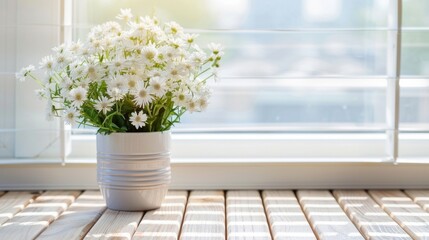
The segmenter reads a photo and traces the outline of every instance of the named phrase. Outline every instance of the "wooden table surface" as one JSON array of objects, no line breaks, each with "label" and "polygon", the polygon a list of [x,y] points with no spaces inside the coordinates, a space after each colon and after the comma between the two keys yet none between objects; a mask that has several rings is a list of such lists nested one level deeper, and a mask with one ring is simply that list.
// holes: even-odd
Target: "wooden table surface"
[{"label": "wooden table surface", "polygon": [[108,210],[99,191],[70,190],[64,191],[23,192],[19,191],[0,192],[0,240],[39,239],[196,239],[214,240],[221,239],[237,240],[246,239],[266,240],[265,239],[415,239],[429,239],[429,190],[314,190],[244,190],[224,191],[220,190],[194,191],[169,191],[160,209],[144,212],[125,212]]}]

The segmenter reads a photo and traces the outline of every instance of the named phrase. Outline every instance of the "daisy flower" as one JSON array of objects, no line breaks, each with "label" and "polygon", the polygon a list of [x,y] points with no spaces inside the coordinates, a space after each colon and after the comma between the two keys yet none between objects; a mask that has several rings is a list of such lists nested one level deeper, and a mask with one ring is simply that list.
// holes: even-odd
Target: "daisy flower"
[{"label": "daisy flower", "polygon": [[130,32],[132,37],[143,38],[145,38],[147,35],[147,31],[148,29],[146,24],[145,23],[141,23],[131,22],[129,24],[131,28],[131,30]]},{"label": "daisy flower", "polygon": [[139,81],[139,77],[136,75],[126,75],[126,78],[128,89],[132,90],[137,88],[136,87],[138,86]]},{"label": "daisy flower", "polygon": [[44,57],[39,64],[40,65],[40,69],[44,69],[47,70],[45,71],[49,73],[53,70],[55,63],[53,57],[49,55],[49,56]]},{"label": "daisy flower", "polygon": [[75,53],[79,53],[83,47],[83,45],[79,39],[77,42],[73,42],[69,45],[69,49],[67,49],[71,52]]},{"label": "daisy flower", "polygon": [[61,69],[66,66],[70,63],[70,59],[68,53],[67,54],[64,50],[63,52],[57,54],[54,58],[55,68],[60,69]]},{"label": "daisy flower", "polygon": [[212,51],[214,55],[223,54],[222,49],[223,51],[223,47],[219,44],[214,43],[210,43],[209,45],[208,43],[208,48]]},{"label": "daisy flower", "polygon": [[196,100],[196,101],[199,111],[203,111],[207,108],[208,104],[208,99],[205,97],[201,97]]},{"label": "daisy flower", "polygon": [[106,113],[110,111],[111,110],[113,105],[114,105],[113,100],[108,98],[104,96],[103,96],[96,100],[94,106],[94,107],[97,111],[102,112],[106,115]]},{"label": "daisy flower", "polygon": [[151,44],[150,45],[144,46],[141,51],[141,53],[143,57],[146,61],[145,61],[146,63],[151,61],[157,57],[158,53],[158,51],[155,45]]},{"label": "daisy flower", "polygon": [[77,86],[79,86],[85,89],[87,89],[88,88],[90,83],[91,83],[90,79],[86,78],[83,78],[82,80],[81,78],[79,82],[77,82]]},{"label": "daisy flower", "polygon": [[189,96],[182,91],[179,91],[174,94],[173,100],[175,104],[176,105],[182,107],[186,107],[188,102]]},{"label": "daisy flower", "polygon": [[151,94],[153,94],[158,97],[162,97],[165,93],[166,89],[165,88],[165,82],[163,81],[158,77],[155,77],[151,79],[149,85],[149,90]]},{"label": "daisy flower", "polygon": [[190,60],[193,64],[195,68],[199,67],[200,66],[206,61],[207,57],[205,53],[201,52],[194,52],[196,53],[192,53],[190,57]]},{"label": "daisy flower", "polygon": [[20,80],[21,81],[25,81],[27,75],[31,73],[31,72],[35,70],[35,67],[32,65],[30,65],[24,68],[22,68],[20,72],[16,73],[16,78]]},{"label": "daisy flower", "polygon": [[186,74],[186,72],[183,67],[179,65],[174,65],[176,66],[169,66],[165,71],[165,75],[164,73],[165,79],[169,79],[174,80],[172,81],[183,79]]},{"label": "daisy flower", "polygon": [[114,87],[115,88],[108,88],[107,92],[110,97],[115,101],[119,101],[120,100],[124,97],[125,93],[118,88]]},{"label": "daisy flower", "polygon": [[108,63],[109,68],[109,72],[112,73],[118,72],[125,67],[124,65],[125,59],[117,55],[115,55],[117,56]]},{"label": "daisy flower", "polygon": [[80,113],[76,110],[78,109],[72,108],[66,108],[64,112],[64,118],[65,122],[72,126],[74,126],[77,122],[80,116]]},{"label": "daisy flower", "polygon": [[153,98],[150,94],[148,90],[142,86],[139,86],[139,88],[132,92],[134,97],[133,101],[137,106],[142,107],[143,107],[151,102],[152,102]]},{"label": "daisy flower", "polygon": [[167,27],[168,32],[174,35],[180,34],[183,33],[183,27],[181,26],[177,23],[173,21],[165,24]]},{"label": "daisy flower", "polygon": [[186,105],[186,109],[191,113],[196,112],[194,111],[198,111],[198,106],[196,102],[191,99],[191,100],[188,101]]},{"label": "daisy flower", "polygon": [[85,66],[81,65],[73,64],[70,67],[70,77],[73,79],[78,79],[85,76],[83,75],[86,75],[86,71]]},{"label": "daisy flower", "polygon": [[45,88],[41,88],[43,89],[37,89],[35,90],[35,94],[37,95],[40,100],[41,100],[49,96],[49,89]]},{"label": "daisy flower", "polygon": [[69,92],[70,100],[72,101],[72,105],[77,108],[82,106],[84,102],[87,98],[87,90],[79,86],[79,87],[73,89]]},{"label": "daisy flower", "polygon": [[184,34],[183,38],[185,39],[188,44],[192,44],[198,36],[198,34]]},{"label": "daisy flower", "polygon": [[131,20],[132,20],[133,16],[131,12],[131,9],[120,9],[120,14],[116,16],[117,19],[126,21],[127,22]]},{"label": "daisy flower", "polygon": [[140,111],[138,114],[135,112],[132,113],[130,118],[129,119],[129,120],[133,126],[137,129],[145,126],[145,122],[147,119],[147,115],[142,112],[144,111]]},{"label": "daisy flower", "polygon": [[88,64],[85,69],[85,72],[88,78],[92,80],[96,80],[100,78],[102,76],[100,67],[94,64]]}]

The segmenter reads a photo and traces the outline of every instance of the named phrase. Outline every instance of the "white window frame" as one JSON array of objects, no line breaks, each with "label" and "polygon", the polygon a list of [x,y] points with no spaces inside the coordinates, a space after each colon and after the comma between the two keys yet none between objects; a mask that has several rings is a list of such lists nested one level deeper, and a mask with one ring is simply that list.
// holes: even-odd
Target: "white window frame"
[{"label": "white window frame", "polygon": [[[386,113],[389,129],[386,133],[374,134],[316,134],[173,134],[172,158],[173,178],[171,187],[176,189],[257,188],[414,188],[427,187],[429,165],[420,163],[428,162],[426,158],[421,158],[417,156],[429,156],[429,134],[401,134],[400,139],[402,145],[398,145],[399,72],[400,60],[401,0],[390,1],[393,9],[389,18],[389,28],[393,29],[388,39],[390,48],[388,65],[387,98],[388,107]],[[68,140],[68,129],[60,128],[62,166],[58,159],[13,159],[0,161],[0,189],[88,189],[97,188],[96,177],[95,136],[74,135]],[[409,158],[398,158],[398,150],[411,157]],[[65,6],[71,7],[71,0],[62,0]],[[64,13],[64,21],[71,21],[70,16]],[[72,35],[66,30],[62,33],[67,38]],[[72,145],[72,152],[67,154],[67,146]],[[386,152],[377,152],[385,146]],[[329,153],[328,149],[336,149]]]}]

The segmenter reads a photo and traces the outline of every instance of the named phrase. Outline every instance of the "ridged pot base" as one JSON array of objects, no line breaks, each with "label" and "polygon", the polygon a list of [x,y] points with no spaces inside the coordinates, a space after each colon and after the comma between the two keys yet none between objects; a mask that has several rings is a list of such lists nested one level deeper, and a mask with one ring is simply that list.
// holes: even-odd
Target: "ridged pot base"
[{"label": "ridged pot base", "polygon": [[129,189],[113,188],[101,185],[100,188],[102,194],[106,202],[107,207],[112,210],[123,211],[145,211],[159,208],[164,198],[168,191],[168,187],[167,185],[159,187],[142,189]]},{"label": "ridged pot base", "polygon": [[150,133],[115,133],[108,135],[97,135],[97,180],[104,198],[109,209],[123,211],[145,211],[159,208],[168,190],[168,186],[171,177],[170,162],[170,132],[152,132]]}]

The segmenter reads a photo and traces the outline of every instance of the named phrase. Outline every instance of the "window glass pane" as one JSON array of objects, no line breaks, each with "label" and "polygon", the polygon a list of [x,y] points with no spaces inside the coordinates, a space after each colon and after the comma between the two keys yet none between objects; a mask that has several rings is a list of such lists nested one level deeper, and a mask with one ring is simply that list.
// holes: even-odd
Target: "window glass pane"
[{"label": "window glass pane", "polygon": [[120,8],[132,8],[136,15],[154,14],[165,20],[173,20],[180,22],[185,28],[210,29],[278,29],[301,28],[361,28],[386,27],[387,21],[389,0],[323,0],[272,0],[268,1],[260,0],[180,0],[173,1],[169,0],[124,0],[120,1],[110,0],[75,0],[76,11],[74,17],[74,23],[79,25],[96,24],[112,19],[118,13]]},{"label": "window glass pane", "polygon": [[[222,32],[218,33],[201,33],[200,42],[205,45],[211,42],[220,42],[224,44],[226,54],[220,70],[220,77],[252,77],[333,76],[386,75],[386,33],[374,31],[340,32],[328,32],[286,32],[229,33]],[[341,67],[337,66],[341,62]]]},{"label": "window glass pane", "polygon": [[418,76],[422,75],[425,76],[429,76],[429,31],[423,30],[411,30],[409,31],[404,31],[402,34],[402,39],[401,70],[401,74],[404,76]]},{"label": "window glass pane", "polygon": [[404,28],[410,28],[429,27],[429,17],[428,13],[429,5],[429,1],[425,0],[402,0],[403,4],[403,19],[402,23]]},{"label": "window glass pane", "polygon": [[[324,1],[312,0],[276,0],[272,1],[250,0],[229,1],[205,0],[156,1],[152,0],[136,1],[90,1],[76,0],[74,8],[74,38],[84,38],[92,25],[114,19],[120,8],[131,8],[135,15],[154,14],[164,20],[174,20],[179,22],[190,32],[194,32],[200,35],[198,43],[204,45],[213,42],[221,42],[225,47],[225,54],[219,74],[221,81],[215,84],[210,106],[205,112],[185,115],[177,128],[186,129],[237,129],[241,126],[245,126],[249,129],[261,128],[284,129],[290,126],[322,126],[332,128],[384,129],[385,117],[385,80],[387,69],[387,25],[389,1],[335,0]],[[358,86],[350,87],[352,82],[358,82]],[[333,81],[326,78],[335,77]]]},{"label": "window glass pane", "polygon": [[417,131],[429,131],[429,79],[401,79],[401,87],[400,118],[400,130]]},{"label": "window glass pane", "polygon": [[[346,80],[350,82],[348,86],[344,83],[345,79],[328,80],[324,79],[277,79],[283,84],[256,84],[246,83],[247,79],[234,79],[238,84],[245,87],[217,87],[214,91],[209,108],[203,113],[186,114],[183,118],[183,124],[178,125],[178,128],[203,128],[215,130],[220,129],[227,129],[268,130],[297,130],[301,131],[358,130],[380,131],[385,129],[385,80],[379,79],[358,79]],[[362,84],[353,84],[354,80],[365,82],[373,87],[369,87]],[[326,81],[322,85],[319,81]]]}]

